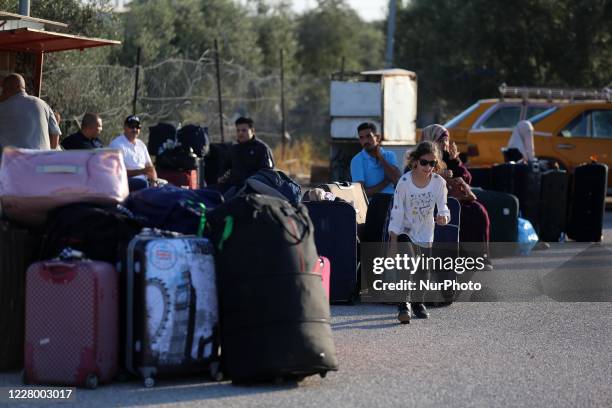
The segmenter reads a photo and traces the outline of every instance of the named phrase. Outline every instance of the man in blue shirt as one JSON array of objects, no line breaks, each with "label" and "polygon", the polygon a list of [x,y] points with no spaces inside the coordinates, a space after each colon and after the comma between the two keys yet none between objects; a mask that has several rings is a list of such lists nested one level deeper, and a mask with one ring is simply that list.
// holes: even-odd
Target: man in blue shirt
[{"label": "man in blue shirt", "polygon": [[352,181],[361,183],[364,188],[369,199],[369,203],[363,239],[364,242],[382,242],[384,238],[384,228],[387,212],[393,200],[394,186],[401,175],[394,152],[386,151],[381,147],[381,135],[377,134],[376,124],[366,122],[359,125],[357,129],[362,150],[351,160],[351,173]]}]

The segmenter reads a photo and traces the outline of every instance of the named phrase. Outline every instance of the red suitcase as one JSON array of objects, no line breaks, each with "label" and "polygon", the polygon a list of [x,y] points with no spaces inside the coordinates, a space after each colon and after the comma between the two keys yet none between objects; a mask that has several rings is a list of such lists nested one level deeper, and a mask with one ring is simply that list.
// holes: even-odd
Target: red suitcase
[{"label": "red suitcase", "polygon": [[314,272],[321,275],[323,287],[328,299],[330,295],[330,279],[331,267],[330,262],[327,257],[319,256],[318,260],[319,261],[315,263]]},{"label": "red suitcase", "polygon": [[166,180],[170,183],[178,187],[186,187],[190,189],[197,189],[199,184],[198,179],[198,175],[197,170],[188,170],[184,171],[176,170],[160,169],[156,169],[158,177]]},{"label": "red suitcase", "polygon": [[118,274],[113,266],[107,263],[87,260],[65,261],[57,261],[37,262],[29,267],[26,277],[26,306],[24,364],[24,383],[33,383],[67,385],[94,388],[100,383],[108,382],[115,376],[118,366],[119,334],[118,309],[119,299]]}]

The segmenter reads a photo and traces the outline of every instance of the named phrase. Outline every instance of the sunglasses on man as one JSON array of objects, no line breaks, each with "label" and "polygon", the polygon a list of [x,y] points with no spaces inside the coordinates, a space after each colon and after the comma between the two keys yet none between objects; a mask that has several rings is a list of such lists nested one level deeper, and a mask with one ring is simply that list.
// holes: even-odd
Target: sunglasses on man
[{"label": "sunglasses on man", "polygon": [[419,162],[421,166],[425,166],[429,165],[431,167],[435,167],[437,164],[438,163],[437,160],[433,160],[429,161],[424,159],[419,159]]}]

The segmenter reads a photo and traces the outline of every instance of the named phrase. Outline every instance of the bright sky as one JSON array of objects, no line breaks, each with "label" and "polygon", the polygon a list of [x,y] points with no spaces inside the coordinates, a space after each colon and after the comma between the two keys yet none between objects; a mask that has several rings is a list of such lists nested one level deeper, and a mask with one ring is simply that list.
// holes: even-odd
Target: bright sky
[{"label": "bright sky", "polygon": [[[389,0],[346,0],[349,5],[358,12],[358,13],[365,21],[380,20],[386,18]],[[315,7],[317,3],[316,0],[293,0],[294,8],[296,12],[301,12]]]}]

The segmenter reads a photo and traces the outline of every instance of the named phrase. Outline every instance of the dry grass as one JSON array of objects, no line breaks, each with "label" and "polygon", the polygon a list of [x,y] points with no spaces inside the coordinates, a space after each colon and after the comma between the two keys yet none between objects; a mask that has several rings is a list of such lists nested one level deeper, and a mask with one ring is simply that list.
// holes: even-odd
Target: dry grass
[{"label": "dry grass", "polygon": [[281,142],[274,147],[273,152],[277,167],[288,174],[299,177],[309,177],[310,171],[312,165],[325,165],[329,163],[329,159],[325,153],[328,150],[320,147],[312,138],[302,138],[286,145],[284,155],[283,154]]}]

